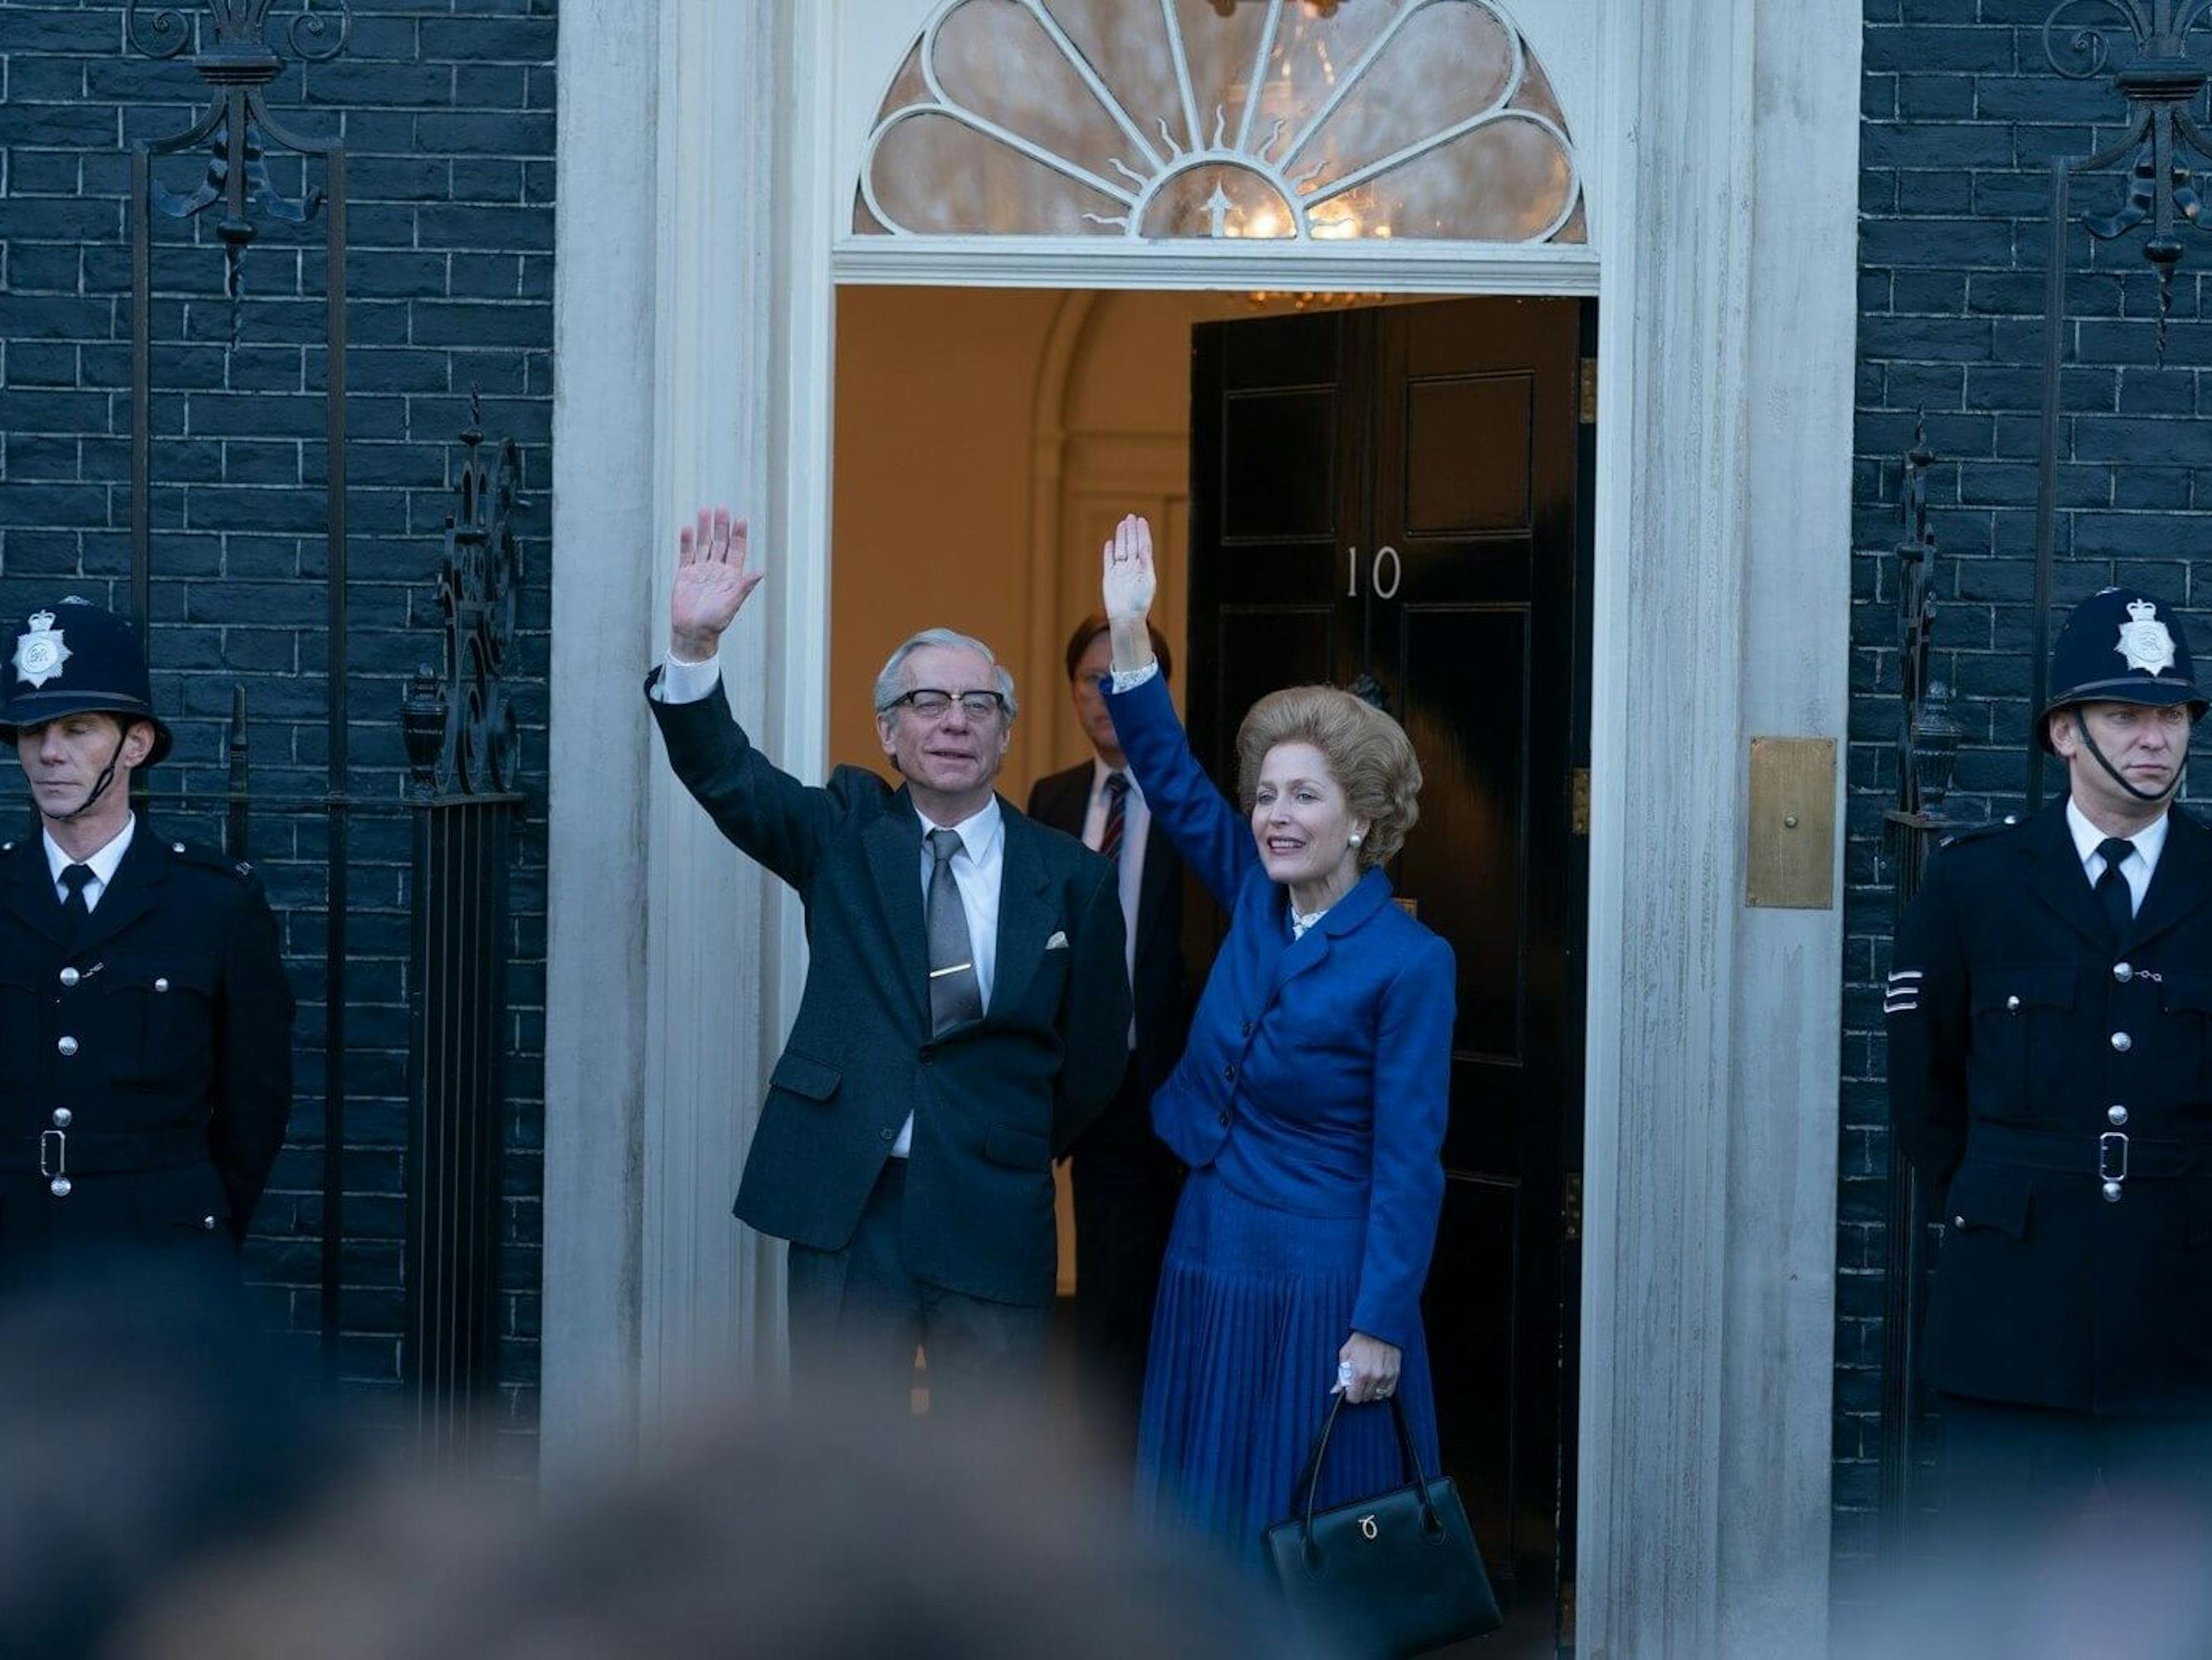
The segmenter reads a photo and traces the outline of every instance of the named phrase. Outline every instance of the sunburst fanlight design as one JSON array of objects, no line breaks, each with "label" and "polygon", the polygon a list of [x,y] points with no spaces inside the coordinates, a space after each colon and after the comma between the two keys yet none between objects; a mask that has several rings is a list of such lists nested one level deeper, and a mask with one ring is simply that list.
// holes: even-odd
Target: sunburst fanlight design
[{"label": "sunburst fanlight design", "polygon": [[1500,4],[1486,0],[946,0],[906,58],[880,108],[862,159],[853,229],[869,235],[1105,235],[1148,240],[1416,238],[1511,244],[1586,241],[1576,153],[1548,81]]}]

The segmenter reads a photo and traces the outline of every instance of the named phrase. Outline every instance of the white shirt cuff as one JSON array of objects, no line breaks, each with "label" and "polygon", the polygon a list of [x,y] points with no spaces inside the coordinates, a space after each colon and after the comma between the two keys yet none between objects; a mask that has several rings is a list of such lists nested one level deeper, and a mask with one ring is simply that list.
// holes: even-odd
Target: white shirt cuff
[{"label": "white shirt cuff", "polygon": [[671,654],[664,659],[662,675],[652,689],[654,699],[667,704],[681,704],[701,701],[710,695],[721,677],[719,653],[702,662],[689,662]]},{"label": "white shirt cuff", "polygon": [[1112,691],[1117,695],[1129,691],[1153,678],[1158,673],[1158,662],[1156,659],[1138,669],[1127,671],[1115,670],[1112,672]]}]

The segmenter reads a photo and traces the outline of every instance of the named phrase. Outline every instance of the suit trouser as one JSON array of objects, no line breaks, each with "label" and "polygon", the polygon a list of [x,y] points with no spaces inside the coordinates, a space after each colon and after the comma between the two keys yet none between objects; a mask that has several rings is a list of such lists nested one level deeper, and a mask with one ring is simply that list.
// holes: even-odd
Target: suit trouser
[{"label": "suit trouser", "polygon": [[1968,1639],[1954,1654],[2202,1653],[2212,1638],[2212,1602],[2204,1564],[2212,1560],[2212,1419],[2104,1416],[1942,1395],[1938,1397],[1942,1438],[1940,1549],[1951,1606],[1961,1608]]},{"label": "suit trouser", "polygon": [[[994,1302],[929,1284],[907,1271],[900,1238],[908,1162],[890,1158],[872,1189],[852,1241],[842,1250],[825,1252],[793,1243],[788,1251],[787,1287],[794,1383],[804,1394],[833,1394],[898,1414],[907,1413],[916,1382],[926,1383],[933,1416],[987,1404],[999,1391],[1035,1396],[1049,1317],[1049,1308]],[[918,1379],[914,1368],[917,1346],[926,1353],[927,1376]]]},{"label": "suit trouser", "polygon": [[1152,1316],[1161,1266],[1172,1226],[1181,1182],[1179,1165],[1151,1129],[1148,1092],[1135,1075],[1134,1061],[1113,1102],[1074,1144],[1070,1166],[1075,1223],[1077,1282],[1074,1322],[1085,1423],[1107,1452],[1133,1454]]}]

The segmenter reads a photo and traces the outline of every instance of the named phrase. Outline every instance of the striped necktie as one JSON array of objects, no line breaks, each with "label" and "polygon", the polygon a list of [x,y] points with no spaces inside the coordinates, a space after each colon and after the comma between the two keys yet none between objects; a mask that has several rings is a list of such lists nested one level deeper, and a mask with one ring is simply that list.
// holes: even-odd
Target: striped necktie
[{"label": "striped necktie", "polygon": [[1115,771],[1109,774],[1105,781],[1107,800],[1106,814],[1098,851],[1118,869],[1126,826],[1126,806],[1131,782],[1124,772]]}]

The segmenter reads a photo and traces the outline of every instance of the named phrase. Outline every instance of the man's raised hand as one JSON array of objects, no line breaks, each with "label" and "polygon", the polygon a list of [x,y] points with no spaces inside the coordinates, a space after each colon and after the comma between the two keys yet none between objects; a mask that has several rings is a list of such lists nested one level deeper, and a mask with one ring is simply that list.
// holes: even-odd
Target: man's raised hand
[{"label": "man's raised hand", "polygon": [[702,662],[716,654],[720,635],[729,627],[748,597],[763,580],[763,573],[748,570],[748,526],[743,519],[733,520],[726,507],[698,511],[695,526],[679,530],[678,565],[672,598],[670,645],[672,654],[684,661]]}]

